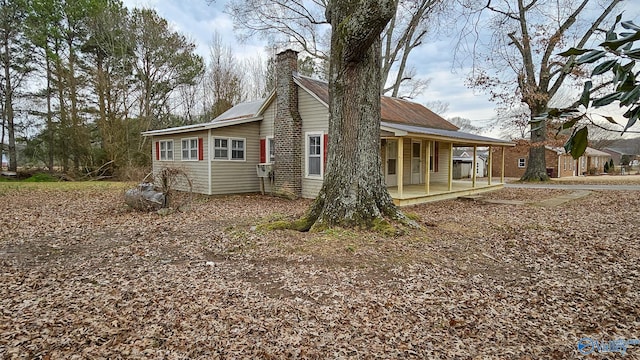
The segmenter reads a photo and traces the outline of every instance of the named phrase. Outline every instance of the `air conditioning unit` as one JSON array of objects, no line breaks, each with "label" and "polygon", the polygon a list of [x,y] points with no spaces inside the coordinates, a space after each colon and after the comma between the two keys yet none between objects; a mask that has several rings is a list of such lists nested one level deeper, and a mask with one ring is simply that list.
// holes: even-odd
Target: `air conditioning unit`
[{"label": "air conditioning unit", "polygon": [[265,178],[268,177],[272,170],[272,164],[268,163],[261,163],[257,165],[256,166],[257,176],[261,178]]}]

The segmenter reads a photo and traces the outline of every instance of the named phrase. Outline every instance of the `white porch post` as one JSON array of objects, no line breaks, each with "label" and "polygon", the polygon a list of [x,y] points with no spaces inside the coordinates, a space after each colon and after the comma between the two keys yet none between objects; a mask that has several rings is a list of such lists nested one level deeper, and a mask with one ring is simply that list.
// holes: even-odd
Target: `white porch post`
[{"label": "white porch post", "polygon": [[403,194],[403,146],[404,140],[401,136],[398,140],[397,153],[397,162],[396,166],[397,180],[398,198],[402,200]]},{"label": "white porch post", "polygon": [[430,157],[431,155],[430,150],[432,141],[427,141],[426,143],[425,156],[426,160],[425,173],[425,193],[428,195],[430,191],[430,170],[431,164]]},{"label": "white porch post", "polygon": [[[489,164],[488,165],[488,169],[492,169],[493,160],[492,153],[492,148],[493,147],[489,146],[488,151],[488,160]],[[488,185],[491,185],[492,181],[492,172],[490,171],[488,171]]]},{"label": "white porch post", "polygon": [[476,160],[477,156],[477,145],[474,145],[473,150],[472,169],[472,188],[475,188],[476,186],[476,182],[477,170],[476,172],[477,164]]},{"label": "white porch post", "polygon": [[449,159],[448,178],[448,191],[452,191],[452,186],[453,166],[453,143],[450,143]]}]

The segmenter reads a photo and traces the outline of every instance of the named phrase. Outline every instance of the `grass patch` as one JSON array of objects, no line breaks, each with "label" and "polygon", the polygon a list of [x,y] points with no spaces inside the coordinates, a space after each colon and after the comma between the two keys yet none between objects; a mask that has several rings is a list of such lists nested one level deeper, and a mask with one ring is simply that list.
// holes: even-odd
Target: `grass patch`
[{"label": "grass patch", "polygon": [[109,182],[95,181],[73,182],[62,182],[64,181],[47,182],[5,181],[7,182],[0,182],[0,192],[4,193],[12,191],[31,190],[54,191],[74,191],[115,190],[123,190],[133,188],[138,184],[134,182]]},{"label": "grass patch", "polygon": [[22,181],[25,182],[56,182],[60,181],[59,179],[47,173],[37,173]]}]

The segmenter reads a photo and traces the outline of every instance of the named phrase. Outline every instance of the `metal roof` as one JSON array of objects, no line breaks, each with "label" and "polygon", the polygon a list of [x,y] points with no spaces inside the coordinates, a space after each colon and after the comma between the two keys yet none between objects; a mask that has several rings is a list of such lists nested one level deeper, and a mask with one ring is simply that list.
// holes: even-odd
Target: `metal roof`
[{"label": "metal roof", "polygon": [[487,145],[510,146],[515,146],[515,144],[506,140],[492,138],[453,130],[438,129],[412,125],[392,123],[383,121],[380,129],[395,132],[396,136],[405,136],[409,134],[418,134],[433,138],[437,140],[444,140],[453,142],[456,146],[473,145]]},{"label": "metal roof", "polygon": [[246,102],[238,104],[229,109],[211,121],[213,122],[217,122],[237,119],[254,117],[264,102],[265,99],[260,99],[254,101]]},{"label": "metal roof", "polygon": [[234,106],[220,115],[210,122],[164,129],[147,131],[142,133],[143,136],[164,135],[187,132],[205,130],[241,124],[255,121],[262,120],[262,117],[256,115],[258,111],[261,107],[265,100],[263,99],[242,103]]},{"label": "metal roof", "polygon": [[264,119],[260,116],[256,116],[254,117],[249,117],[239,118],[228,120],[213,121],[208,123],[199,124],[186,126],[163,129],[157,130],[153,130],[147,131],[142,133],[143,136],[154,136],[167,135],[172,134],[206,130],[211,129],[243,124],[261,120]]}]

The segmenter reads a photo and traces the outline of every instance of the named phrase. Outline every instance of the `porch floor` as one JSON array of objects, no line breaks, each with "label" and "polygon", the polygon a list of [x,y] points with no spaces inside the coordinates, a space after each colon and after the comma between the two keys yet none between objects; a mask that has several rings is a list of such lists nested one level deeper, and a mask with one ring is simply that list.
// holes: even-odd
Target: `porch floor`
[{"label": "porch floor", "polygon": [[462,196],[467,196],[495,190],[502,188],[504,184],[499,179],[492,179],[492,184],[488,185],[487,180],[476,181],[476,186],[472,188],[472,182],[469,180],[453,180],[452,185],[452,190],[449,192],[447,183],[430,183],[429,194],[425,192],[425,183],[421,184],[403,185],[403,192],[400,198],[397,186],[387,188],[396,205],[400,206],[404,206],[455,198]]}]

